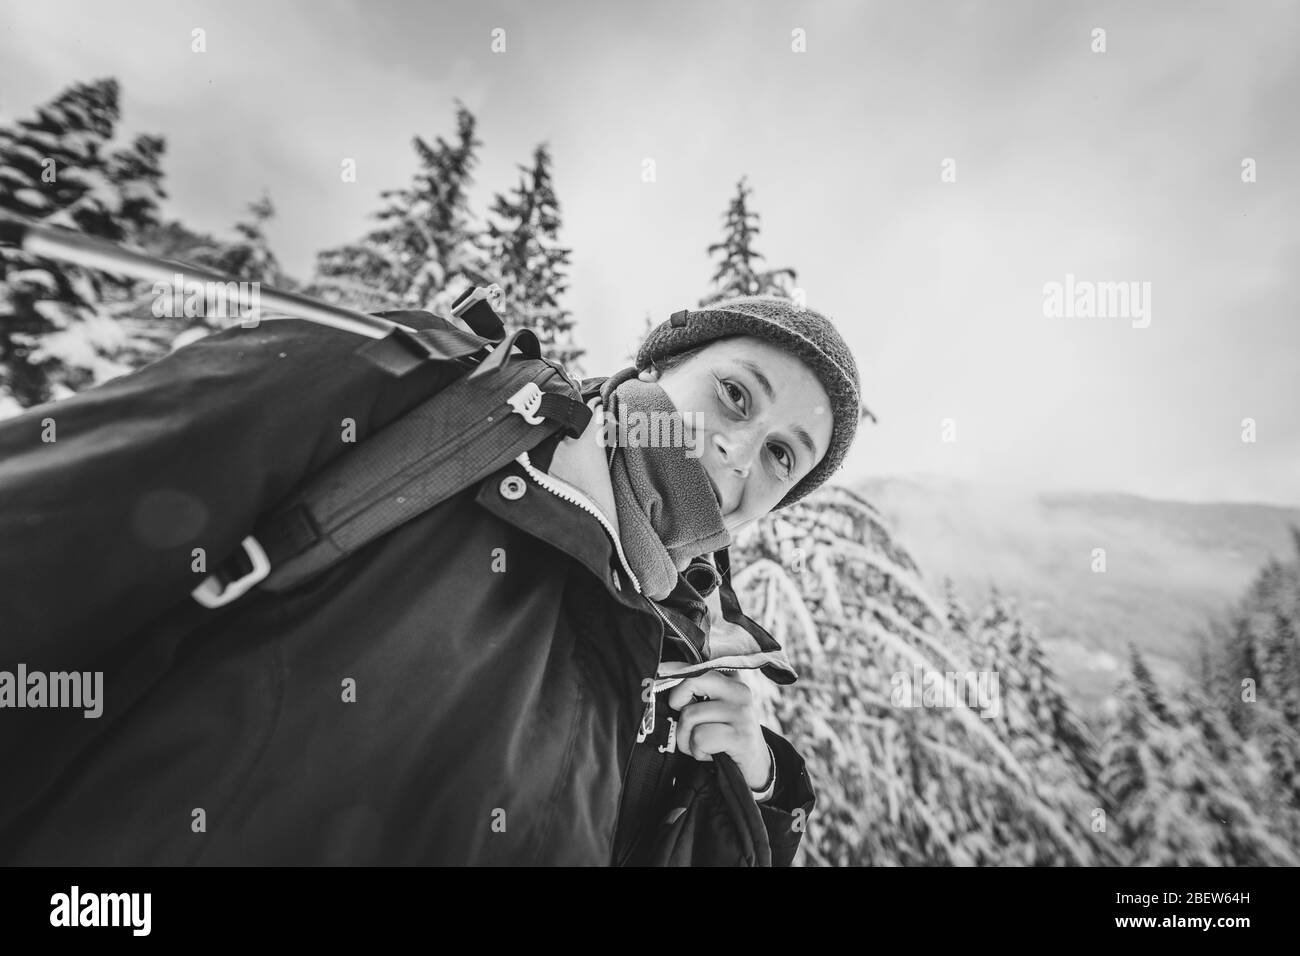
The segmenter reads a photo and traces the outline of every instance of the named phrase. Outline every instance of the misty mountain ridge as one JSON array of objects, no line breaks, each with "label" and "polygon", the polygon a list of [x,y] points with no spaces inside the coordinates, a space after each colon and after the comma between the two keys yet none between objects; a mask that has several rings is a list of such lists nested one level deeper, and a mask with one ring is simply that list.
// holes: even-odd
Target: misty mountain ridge
[{"label": "misty mountain ridge", "polygon": [[[1300,524],[1300,508],[1248,503],[1166,501],[1117,492],[1036,492],[929,474],[869,477],[853,485],[888,521],[898,542],[915,558],[928,585],[937,592],[944,576],[952,579],[957,596],[972,606],[981,605],[991,586],[1016,600],[1026,621],[1036,628],[1060,677],[1091,722],[1110,697],[1124,668],[1126,643],[1136,644],[1162,682],[1179,683],[1193,671],[1197,657],[1197,635],[1210,617],[1237,599],[1269,556],[1287,557],[1291,551],[1288,523]],[[1105,572],[1092,570],[1096,548],[1105,550]]]}]

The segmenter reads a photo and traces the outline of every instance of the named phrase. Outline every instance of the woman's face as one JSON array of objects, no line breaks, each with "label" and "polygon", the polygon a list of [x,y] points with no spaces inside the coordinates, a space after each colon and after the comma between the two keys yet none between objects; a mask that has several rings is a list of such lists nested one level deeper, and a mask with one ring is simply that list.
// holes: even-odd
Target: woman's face
[{"label": "woman's face", "polygon": [[718,494],[725,525],[732,534],[768,512],[821,460],[828,448],[834,427],[828,396],[815,375],[802,361],[772,343],[746,335],[708,343],[701,351],[661,374],[655,368],[640,372],[641,379],[659,383],[689,426],[702,425],[703,434],[692,436],[701,461]]}]

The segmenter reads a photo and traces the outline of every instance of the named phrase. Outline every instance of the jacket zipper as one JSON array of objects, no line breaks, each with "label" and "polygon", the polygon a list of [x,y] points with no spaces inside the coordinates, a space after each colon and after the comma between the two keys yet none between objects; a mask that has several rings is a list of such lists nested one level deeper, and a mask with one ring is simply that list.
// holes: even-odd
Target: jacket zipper
[{"label": "jacket zipper", "polygon": [[[539,470],[531,462],[527,451],[520,454],[516,460],[537,483],[550,492],[589,513],[598,520],[613,542],[621,564],[637,593],[642,594],[640,582],[628,564],[619,538],[610,523],[591,500],[577,489],[565,483],[565,489],[558,486],[557,481]],[[695,647],[658,608],[655,602],[647,597],[647,601],[662,623],[671,629],[676,638],[690,649],[696,663],[703,663],[703,658]],[[652,685],[651,697],[638,734],[638,743],[653,731],[654,711],[654,694]]]},{"label": "jacket zipper", "polygon": [[566,483],[567,491],[558,487],[555,483],[558,479],[551,478],[532,465],[527,451],[520,454],[516,460],[535,481],[544,488],[562,499],[583,509],[597,519],[613,541],[620,563],[632,584],[636,593],[641,594],[641,586],[636,576],[628,565],[620,540],[610,523],[591,500],[576,489]]},{"label": "jacket zipper", "polygon": [[[613,542],[622,566],[637,593],[642,593],[639,581],[627,562],[621,543],[613,527],[591,500],[576,489],[566,483],[566,490],[556,486],[557,479],[553,479],[532,465],[527,452],[522,452],[516,460],[539,485],[564,500],[576,505],[596,517]],[[676,638],[689,649],[696,663],[704,663],[703,658],[695,646],[659,609],[656,603],[647,597],[647,601],[663,623],[671,629]]]},{"label": "jacket zipper", "polygon": [[671,629],[678,640],[683,644],[688,647],[696,663],[704,663],[703,657],[695,646],[658,608],[652,600],[651,603],[652,607],[667,627]]},{"label": "jacket zipper", "polygon": [[[642,594],[640,582],[628,564],[618,535],[605,517],[590,499],[566,483],[567,490],[557,487],[556,480],[551,478],[532,465],[527,451],[520,454],[516,460],[532,479],[546,490],[586,511],[598,520],[613,542],[621,564],[637,594]],[[697,663],[703,663],[703,658],[695,646],[659,609],[655,601],[646,597],[648,603],[661,622],[661,648],[665,626],[670,629],[679,641],[689,648]],[[637,733],[637,743],[642,742],[653,730],[656,701],[653,679],[650,688],[650,699]],[[632,761],[630,756],[624,771],[620,789],[621,800]],[[616,834],[622,819],[616,821]]]}]

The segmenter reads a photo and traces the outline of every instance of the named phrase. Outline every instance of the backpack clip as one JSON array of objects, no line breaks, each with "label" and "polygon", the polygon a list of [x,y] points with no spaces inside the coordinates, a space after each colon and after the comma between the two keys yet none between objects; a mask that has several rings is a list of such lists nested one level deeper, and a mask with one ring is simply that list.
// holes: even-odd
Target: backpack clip
[{"label": "backpack clip", "polygon": [[528,424],[533,425],[542,424],[544,419],[536,414],[540,407],[543,395],[542,391],[536,382],[528,382],[513,395],[508,398],[508,402],[514,411],[521,415]]},{"label": "backpack clip", "polygon": [[191,592],[195,600],[201,605],[208,608],[216,608],[229,603],[239,597],[267,577],[270,571],[270,562],[264,550],[254,536],[250,535],[244,538],[241,545],[252,566],[250,572],[239,578],[229,582],[223,587],[215,572],[208,575],[199,586]]},{"label": "backpack clip", "polygon": [[454,302],[451,308],[452,315],[463,321],[477,334],[494,342],[498,342],[505,336],[505,326],[498,314],[504,304],[504,291],[498,283],[491,283],[485,286],[476,286],[463,292]]}]

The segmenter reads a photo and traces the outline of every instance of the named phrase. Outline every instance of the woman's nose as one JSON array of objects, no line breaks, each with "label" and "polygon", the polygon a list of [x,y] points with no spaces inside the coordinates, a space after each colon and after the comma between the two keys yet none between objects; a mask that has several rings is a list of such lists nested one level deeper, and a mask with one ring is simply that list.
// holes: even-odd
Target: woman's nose
[{"label": "woman's nose", "polygon": [[715,432],[714,442],[721,461],[726,468],[733,469],[742,477],[748,477],[753,457],[752,444],[731,439]]}]

